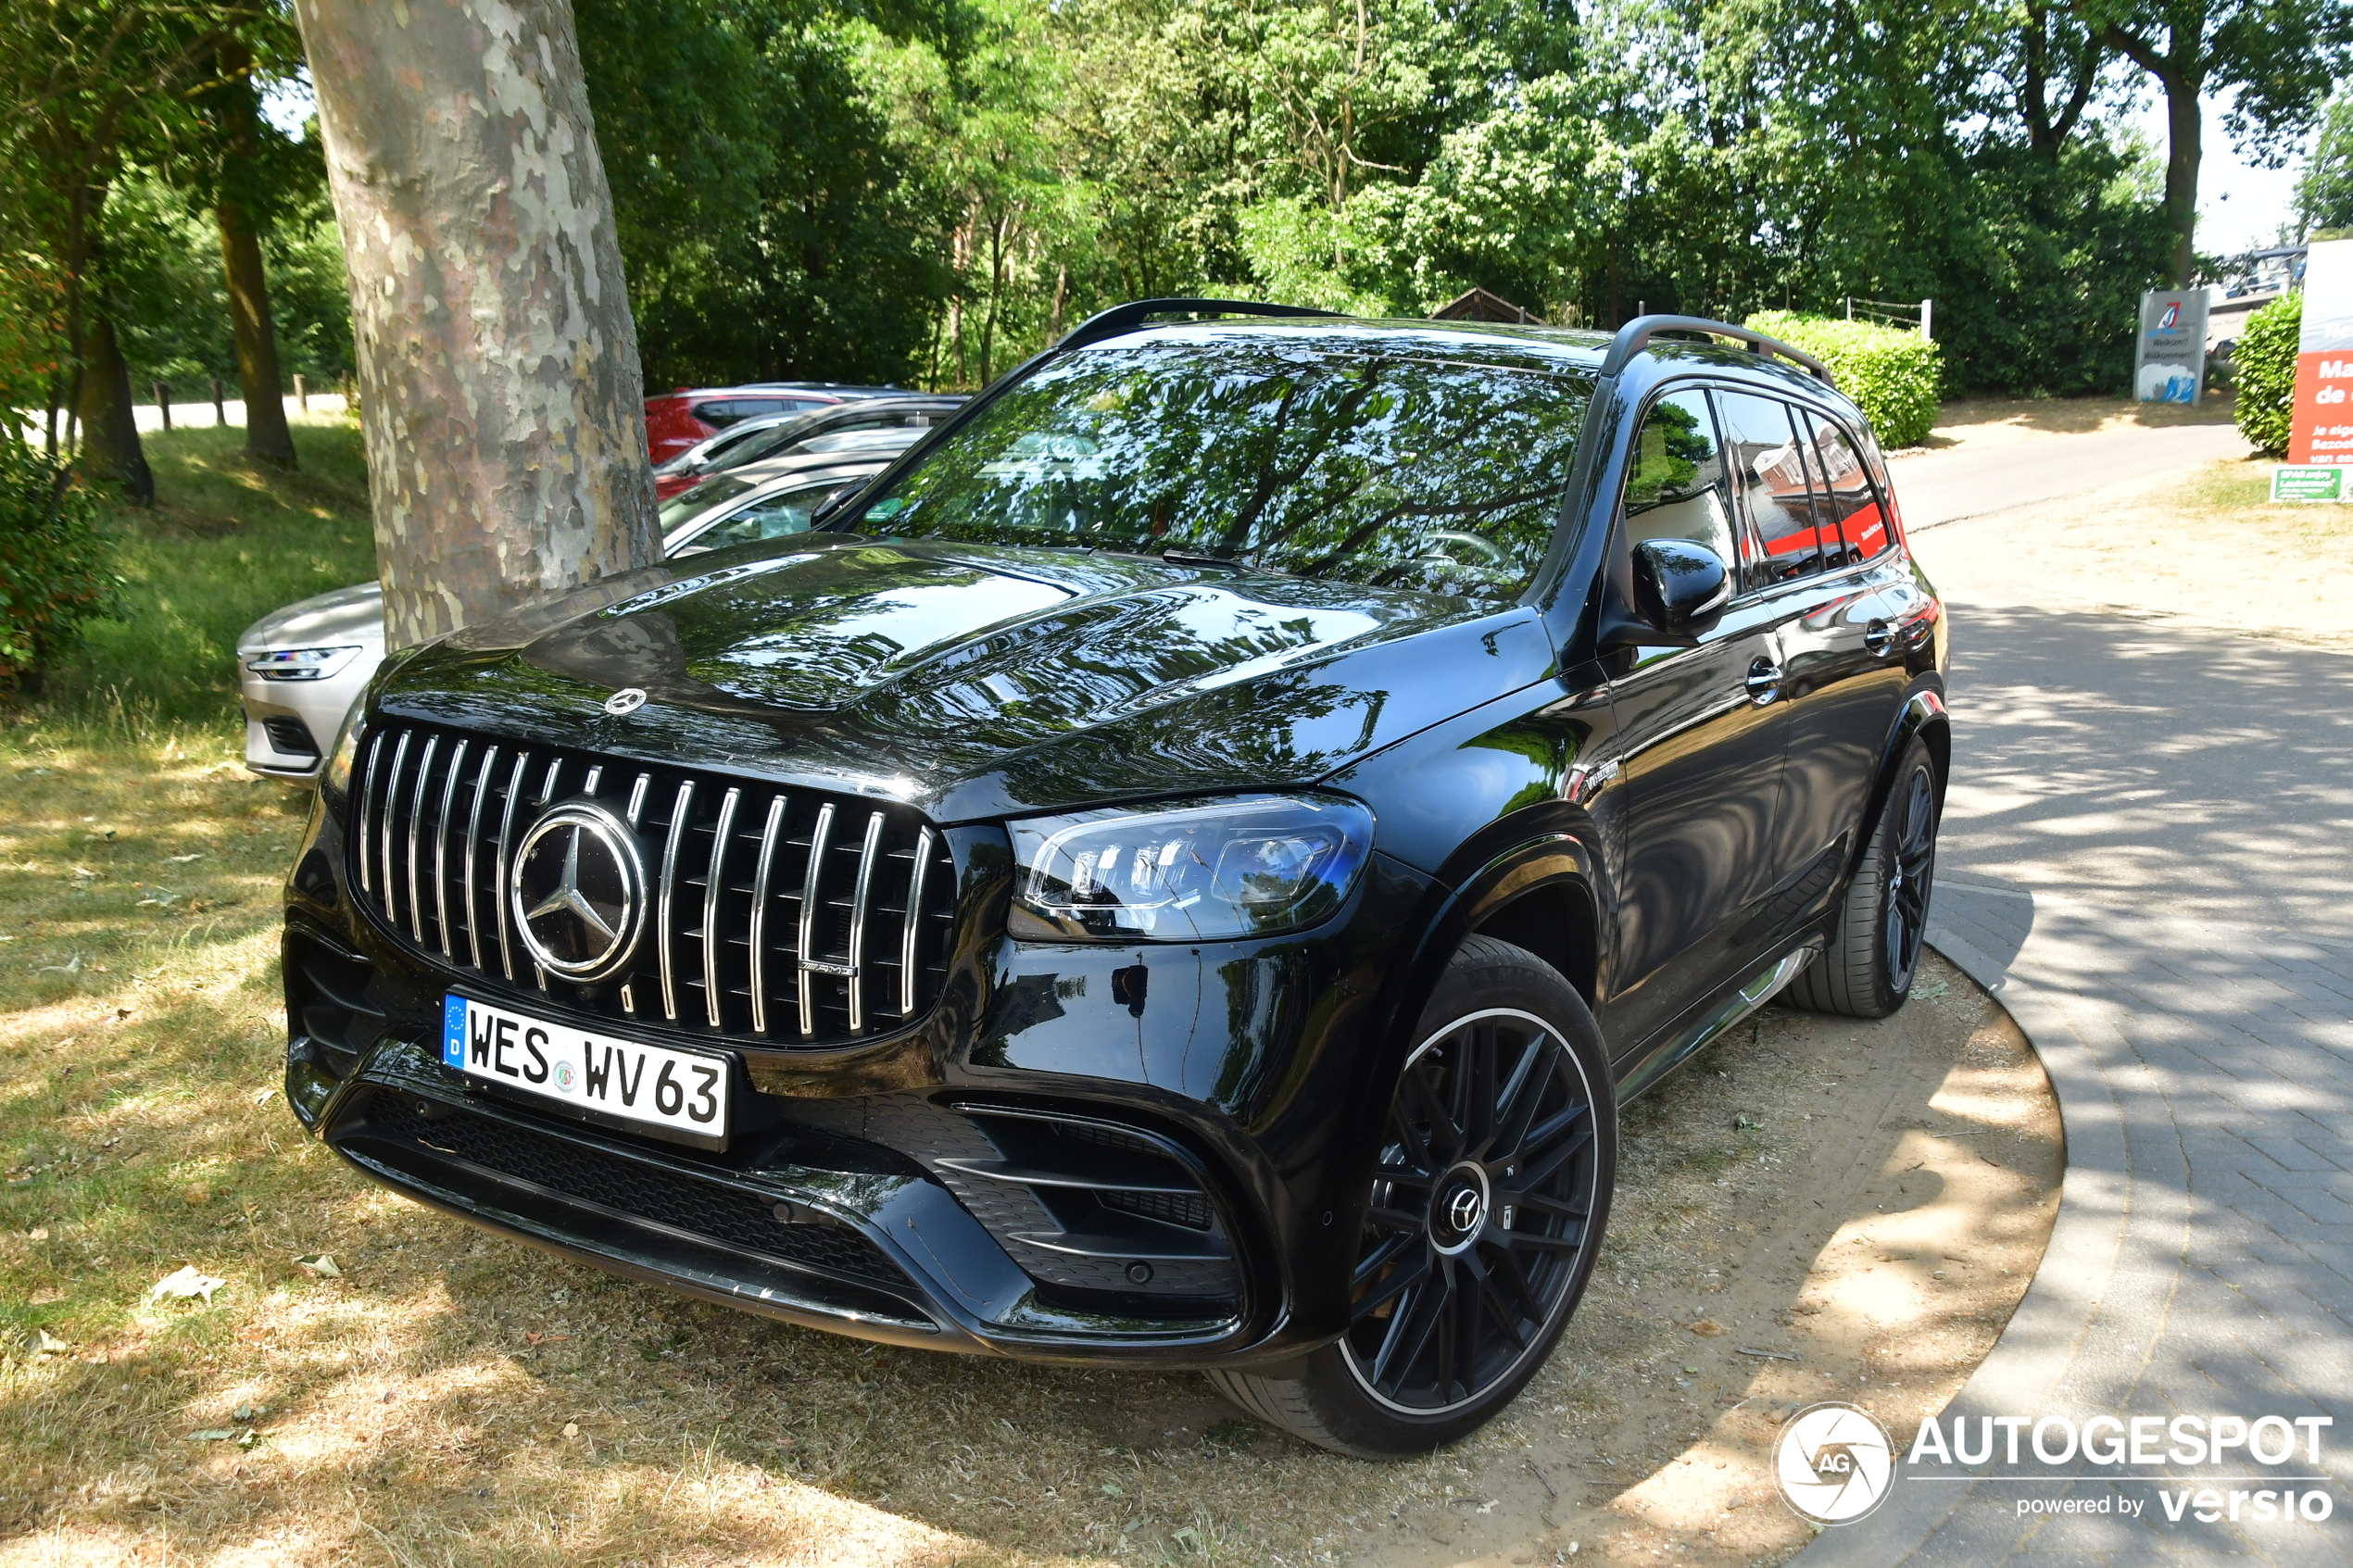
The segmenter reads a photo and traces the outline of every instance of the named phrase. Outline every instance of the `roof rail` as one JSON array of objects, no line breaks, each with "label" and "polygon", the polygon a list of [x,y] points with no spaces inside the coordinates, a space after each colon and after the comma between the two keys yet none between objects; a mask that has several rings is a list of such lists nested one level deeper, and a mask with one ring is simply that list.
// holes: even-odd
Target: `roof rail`
[{"label": "roof rail", "polygon": [[1759,355],[1778,355],[1801,367],[1834,389],[1835,383],[1830,369],[1820,360],[1786,343],[1754,331],[1708,319],[1672,315],[1643,315],[1626,323],[1616,333],[1599,373],[1605,377],[1616,376],[1633,357],[1643,350],[1655,336],[1668,332],[1696,332],[1739,340]]},{"label": "roof rail", "polygon": [[1341,313],[1312,307],[1260,302],[1175,297],[1130,301],[1103,310],[1076,327],[1054,345],[1056,351],[1068,351],[1138,331],[1152,317],[1169,315],[1235,315],[1342,319]]}]

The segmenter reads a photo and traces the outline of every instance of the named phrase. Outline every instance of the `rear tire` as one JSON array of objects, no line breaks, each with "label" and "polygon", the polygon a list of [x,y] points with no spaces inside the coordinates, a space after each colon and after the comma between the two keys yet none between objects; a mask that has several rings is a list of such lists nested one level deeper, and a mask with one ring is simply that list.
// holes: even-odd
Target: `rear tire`
[{"label": "rear tire", "polygon": [[1615,1094],[1600,1034],[1577,990],[1534,954],[1489,937],[1470,937],[1454,955],[1423,1013],[1383,1125],[1352,1285],[1352,1323],[1340,1340],[1308,1355],[1294,1377],[1221,1370],[1207,1374],[1219,1390],[1246,1411],[1320,1447],[1379,1460],[1418,1455],[1470,1434],[1504,1408],[1541,1366],[1585,1289],[1607,1219],[1616,1157]]},{"label": "rear tire", "polygon": [[1932,886],[1942,792],[1935,763],[1923,741],[1909,741],[1825,948],[1789,987],[1785,995],[1790,1004],[1808,1010],[1867,1019],[1888,1017],[1905,1004],[1917,973]]}]

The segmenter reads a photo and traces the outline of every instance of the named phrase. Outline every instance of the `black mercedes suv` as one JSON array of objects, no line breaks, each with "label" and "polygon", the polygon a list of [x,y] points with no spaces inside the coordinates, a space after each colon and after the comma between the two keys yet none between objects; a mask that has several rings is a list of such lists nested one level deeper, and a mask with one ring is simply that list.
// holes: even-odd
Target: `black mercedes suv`
[{"label": "black mercedes suv", "polygon": [[1202,1369],[1243,1407],[1315,1442],[1365,1456],[1420,1451],[1472,1430],[1512,1399],[1553,1348],[1592,1271],[1613,1194],[1617,1107],[1768,998],[1868,1018],[1903,1004],[1919,959],[1948,756],[1941,606],[1910,557],[1868,423],[1804,353],[1721,322],[1649,316],[1615,333],[1356,319],[1186,299],[1119,307],[999,382],[799,535],[665,563],[452,635],[389,661],[333,750],[287,894],[288,1101],[369,1177],[463,1218],[605,1269],[789,1322],[887,1342],[1051,1361]]}]

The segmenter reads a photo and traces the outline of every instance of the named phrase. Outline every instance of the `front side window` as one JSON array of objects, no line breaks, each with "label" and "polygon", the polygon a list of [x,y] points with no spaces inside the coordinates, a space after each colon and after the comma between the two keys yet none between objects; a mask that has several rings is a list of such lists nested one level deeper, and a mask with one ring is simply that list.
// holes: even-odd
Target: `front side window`
[{"label": "front side window", "polygon": [[1491,601],[1516,596],[1531,580],[1550,540],[1592,383],[1575,374],[1366,351],[1306,355],[1290,343],[1245,340],[1098,347],[1055,361],[1006,393],[848,526],[875,537],[1197,554],[1308,577],[1443,593]]},{"label": "front side window", "polygon": [[1629,546],[1652,539],[1675,538],[1705,545],[1733,570],[1739,562],[1721,441],[1705,392],[1691,388],[1660,397],[1645,414],[1629,462],[1624,495],[1624,524]]}]

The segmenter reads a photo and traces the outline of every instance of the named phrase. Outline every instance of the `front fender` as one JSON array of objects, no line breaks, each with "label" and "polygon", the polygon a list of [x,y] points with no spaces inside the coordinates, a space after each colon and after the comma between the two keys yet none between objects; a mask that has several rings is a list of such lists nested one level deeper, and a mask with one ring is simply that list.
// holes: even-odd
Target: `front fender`
[{"label": "front fender", "polygon": [[1846,871],[1849,878],[1856,872],[1868,847],[1871,824],[1875,824],[1893,787],[1897,769],[1914,736],[1925,741],[1936,764],[1939,813],[1951,767],[1950,722],[1940,677],[1931,673],[1916,679],[1882,745],[1870,794],[1860,829],[1853,836]]}]

